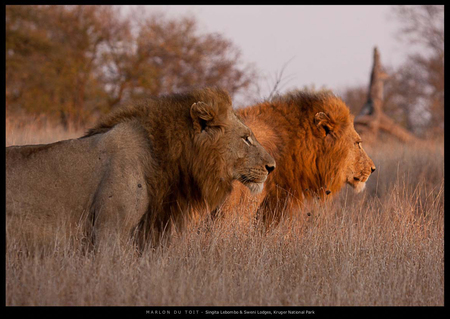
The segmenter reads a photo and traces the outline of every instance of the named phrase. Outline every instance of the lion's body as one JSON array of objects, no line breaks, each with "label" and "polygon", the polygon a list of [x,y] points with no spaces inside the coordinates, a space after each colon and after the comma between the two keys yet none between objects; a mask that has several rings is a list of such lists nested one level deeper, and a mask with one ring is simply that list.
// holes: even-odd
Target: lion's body
[{"label": "lion's body", "polygon": [[[259,142],[275,159],[277,163],[277,168],[273,174],[269,176],[262,193],[256,196],[250,196],[245,189],[237,185],[223,208],[227,211],[235,209],[240,205],[248,205],[248,200],[257,202],[258,211],[267,222],[279,221],[281,214],[292,214],[299,211],[308,199],[322,199],[330,198],[335,194],[347,183],[359,190],[365,186],[354,178],[362,178],[364,183],[374,168],[373,163],[359,144],[354,144],[360,139],[353,126],[353,118],[350,114],[348,107],[338,98],[330,94],[321,94],[299,93],[291,96],[277,99],[271,102],[265,102],[248,108],[240,109],[237,113],[246,125],[251,128]],[[326,117],[326,121],[321,120],[320,116]]]},{"label": "lion's body", "polygon": [[[20,218],[46,228],[62,219],[71,232],[81,228],[82,236],[93,242],[102,241],[111,235],[126,240],[132,232],[142,246],[152,239],[157,240],[164,231],[173,224],[181,225],[191,212],[207,212],[221,204],[232,189],[232,182],[251,169],[274,165],[273,158],[257,143],[251,149],[244,145],[241,135],[252,133],[234,114],[228,94],[220,89],[204,89],[181,95],[173,95],[151,100],[112,112],[102,120],[82,138],[45,145],[10,147],[6,149],[7,206],[7,216]],[[254,177],[251,182],[263,183],[268,173]]]},{"label": "lion's body", "polygon": [[145,138],[126,125],[121,125],[106,133],[83,139],[68,140],[46,145],[37,145],[10,147],[6,149],[6,209],[8,218],[17,218],[23,221],[21,232],[32,231],[39,236],[53,237],[59,230],[71,236],[88,239],[91,243],[97,237],[120,232],[129,235],[133,226],[137,224],[147,209],[149,200],[145,178],[144,159],[149,156],[145,143]]}]

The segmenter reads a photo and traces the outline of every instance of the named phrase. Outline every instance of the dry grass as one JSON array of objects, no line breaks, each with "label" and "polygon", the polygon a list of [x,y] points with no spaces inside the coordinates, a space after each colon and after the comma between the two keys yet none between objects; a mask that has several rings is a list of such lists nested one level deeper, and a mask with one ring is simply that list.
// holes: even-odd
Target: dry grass
[{"label": "dry grass", "polygon": [[70,124],[66,131],[62,125],[58,125],[53,121],[44,115],[36,116],[21,116],[15,117],[6,115],[5,129],[6,139],[6,146],[30,144],[43,144],[55,142],[61,140],[76,138],[82,136],[86,131],[82,128],[76,128]]},{"label": "dry grass", "polygon": [[[263,235],[257,225],[247,223],[242,216],[250,213],[247,208],[222,221],[203,221],[176,235],[168,242],[138,257],[131,248],[111,245],[96,254],[83,252],[78,246],[56,239],[53,246],[42,247],[23,235],[18,227],[7,229],[6,258],[6,305],[122,305],[167,306],[281,306],[285,305],[304,306],[444,306],[444,164],[443,145],[438,145],[433,152],[389,144],[368,151],[378,168],[363,194],[355,195],[346,187],[333,202],[326,206],[315,205],[309,217],[304,211],[293,221],[285,221],[275,229]],[[49,142],[46,135],[10,132],[7,127],[7,146],[20,140],[24,143]],[[53,140],[68,138],[47,131]],[[16,136],[34,136],[31,141]]]}]

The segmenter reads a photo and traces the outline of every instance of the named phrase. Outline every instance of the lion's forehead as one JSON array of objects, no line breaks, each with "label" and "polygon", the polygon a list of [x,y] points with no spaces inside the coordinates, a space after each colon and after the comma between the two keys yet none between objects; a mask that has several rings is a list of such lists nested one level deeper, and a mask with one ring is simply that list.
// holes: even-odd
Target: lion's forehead
[{"label": "lion's forehead", "polygon": [[352,143],[361,141],[361,137],[360,136],[353,127],[349,127],[348,130],[347,134],[347,138],[348,138],[351,143],[352,141]]},{"label": "lion's forehead", "polygon": [[233,129],[237,130],[237,132],[241,132],[241,131],[250,133],[251,131],[251,129],[240,120],[238,116],[237,117],[235,113],[232,113],[231,116],[231,120],[234,125],[235,125]]}]

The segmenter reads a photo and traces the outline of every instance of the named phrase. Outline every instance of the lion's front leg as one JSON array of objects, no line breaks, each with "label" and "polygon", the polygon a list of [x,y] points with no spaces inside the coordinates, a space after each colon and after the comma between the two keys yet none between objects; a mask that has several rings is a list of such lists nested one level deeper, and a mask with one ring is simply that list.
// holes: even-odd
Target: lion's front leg
[{"label": "lion's front leg", "polygon": [[129,170],[125,173],[113,167],[106,171],[93,197],[90,207],[87,230],[91,227],[90,235],[91,239],[95,246],[109,244],[121,244],[130,245],[131,239],[130,234],[146,212],[148,208],[149,198],[145,181],[143,175]]}]

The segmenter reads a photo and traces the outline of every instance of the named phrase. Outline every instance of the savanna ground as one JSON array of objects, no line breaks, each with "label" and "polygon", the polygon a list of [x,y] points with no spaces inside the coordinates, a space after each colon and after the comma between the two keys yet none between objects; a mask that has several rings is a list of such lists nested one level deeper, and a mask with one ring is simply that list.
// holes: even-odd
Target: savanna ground
[{"label": "savanna ground", "polygon": [[[138,257],[131,248],[112,245],[95,254],[84,251],[77,246],[56,238],[52,246],[42,246],[21,234],[20,225],[6,232],[6,305],[43,305],[192,306],[444,306],[444,147],[441,141],[428,149],[408,147],[393,143],[384,143],[366,149],[378,168],[371,178],[364,193],[356,195],[347,187],[327,206],[312,205],[311,209],[299,213],[294,220],[282,222],[278,227],[267,233],[262,233],[258,225],[246,221],[252,207],[247,207],[223,220],[195,222],[186,230],[173,236],[172,240]],[[83,131],[65,131],[61,128],[36,127],[32,124],[22,127],[6,120],[6,145],[44,143],[81,136]]]}]

